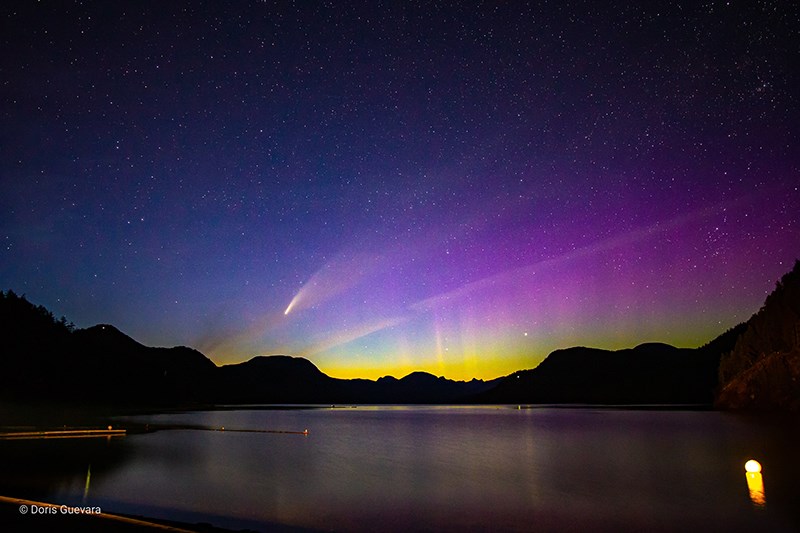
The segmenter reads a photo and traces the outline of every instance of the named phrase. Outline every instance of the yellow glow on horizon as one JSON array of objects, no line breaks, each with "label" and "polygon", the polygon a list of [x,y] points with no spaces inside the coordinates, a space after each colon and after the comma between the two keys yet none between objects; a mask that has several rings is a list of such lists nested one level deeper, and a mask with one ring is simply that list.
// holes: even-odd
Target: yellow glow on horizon
[{"label": "yellow glow on horizon", "polygon": [[346,379],[360,378],[373,380],[386,376],[401,378],[416,370],[458,381],[469,381],[473,379],[490,380],[537,366],[549,352],[551,347],[539,341],[539,336],[535,331],[525,337],[520,330],[508,331],[499,343],[497,337],[491,335],[477,318],[464,314],[456,323],[437,320],[432,323],[428,338],[423,341],[402,334],[379,347],[360,347],[352,351],[343,346],[338,352],[327,352],[320,350],[305,355],[330,377]]},{"label": "yellow glow on horizon", "polygon": [[527,355],[517,355],[509,357],[482,357],[472,354],[450,360],[441,360],[435,355],[425,361],[408,357],[398,358],[394,362],[375,361],[370,364],[363,360],[344,363],[340,361],[332,362],[328,364],[317,364],[321,371],[334,378],[347,379],[367,379],[374,380],[386,376],[401,378],[413,372],[420,371],[458,381],[468,381],[474,379],[490,380],[508,375],[519,370],[532,369],[542,361]]}]

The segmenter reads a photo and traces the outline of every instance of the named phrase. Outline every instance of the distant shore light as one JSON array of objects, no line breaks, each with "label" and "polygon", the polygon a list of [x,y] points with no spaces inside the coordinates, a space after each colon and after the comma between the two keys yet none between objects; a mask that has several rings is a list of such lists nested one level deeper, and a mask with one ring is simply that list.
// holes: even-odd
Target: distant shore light
[{"label": "distant shore light", "polygon": [[757,460],[752,459],[745,462],[745,468],[746,472],[751,473],[760,473],[762,468],[761,464]]}]

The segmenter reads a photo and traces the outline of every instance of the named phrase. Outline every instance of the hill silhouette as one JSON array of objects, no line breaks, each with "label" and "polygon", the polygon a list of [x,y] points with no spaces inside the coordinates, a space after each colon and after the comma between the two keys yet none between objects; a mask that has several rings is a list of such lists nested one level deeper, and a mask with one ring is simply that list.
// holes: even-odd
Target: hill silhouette
[{"label": "hill silhouette", "polygon": [[615,351],[578,347],[553,351],[539,366],[490,381],[455,381],[417,371],[400,379],[385,377],[377,380],[339,379],[328,376],[306,359],[281,355],[256,357],[246,362],[219,367],[197,350],[185,347],[163,348],[146,347],[108,324],[80,329],[11,291],[0,292],[0,400],[39,402],[53,401],[111,405],[168,406],[217,404],[316,403],[463,403],[684,404],[716,405],[721,408],[800,409],[800,261],[781,279],[762,307],[747,323],[736,326],[700,348],[678,348],[657,342]]},{"label": "hill silhouette", "polygon": [[715,402],[719,408],[738,409],[800,410],[800,261],[796,261],[794,267],[777,282],[776,287],[766,298],[763,307],[746,322],[746,329],[733,348],[722,357],[719,370],[720,389]]},{"label": "hill silhouette", "polygon": [[686,404],[711,405],[717,381],[717,371],[721,354],[725,349],[729,350],[743,329],[741,325],[730,330],[703,347],[694,349],[679,348],[659,343],[642,344],[633,348],[614,351],[582,347],[576,347],[554,351],[536,368],[517,372],[501,380],[495,388],[475,397],[473,401],[486,403],[549,404]]},{"label": "hill silhouette", "polygon": [[469,382],[455,381],[417,371],[401,379],[386,377],[376,381],[361,379],[339,379],[328,376],[306,359],[281,355],[256,357],[246,362],[219,367],[201,353],[188,347],[158,348],[144,346],[111,325],[103,324],[84,329],[76,329],[63,318],[58,320],[44,307],[34,305],[12,291],[0,292],[0,337],[4,346],[0,358],[0,400],[11,401],[44,402],[50,401],[129,406],[180,406],[204,404],[329,403],[452,403],[492,387],[493,381],[473,380]]},{"label": "hill silhouette", "polygon": [[201,400],[204,387],[217,366],[196,350],[184,347],[153,348],[142,345],[110,325],[99,325],[86,329],[76,329],[63,318],[57,320],[43,306],[36,306],[12,292],[0,293],[0,341],[3,345],[0,366],[0,399],[38,402],[50,399],[75,403],[148,404],[181,403]]}]

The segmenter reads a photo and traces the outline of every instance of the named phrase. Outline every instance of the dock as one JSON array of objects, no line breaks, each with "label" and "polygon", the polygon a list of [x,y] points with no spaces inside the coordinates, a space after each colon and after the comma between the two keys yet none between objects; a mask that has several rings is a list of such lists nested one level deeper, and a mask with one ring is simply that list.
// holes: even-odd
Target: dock
[{"label": "dock", "polygon": [[127,432],[123,429],[102,428],[100,429],[70,429],[42,431],[6,432],[0,433],[0,440],[19,440],[42,439],[88,438],[111,437],[116,437],[125,436]]}]

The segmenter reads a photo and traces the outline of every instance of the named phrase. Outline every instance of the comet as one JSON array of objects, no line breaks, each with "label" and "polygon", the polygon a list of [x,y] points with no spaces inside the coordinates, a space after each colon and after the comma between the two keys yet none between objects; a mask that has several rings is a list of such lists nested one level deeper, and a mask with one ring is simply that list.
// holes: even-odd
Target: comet
[{"label": "comet", "polygon": [[308,294],[309,284],[302,286],[292,299],[284,312],[284,316],[288,315],[290,312],[296,308],[301,310],[303,306],[299,304],[307,299],[304,295]]},{"label": "comet", "polygon": [[365,254],[355,254],[349,255],[341,254],[318,269],[299,290],[292,299],[283,314],[287,316],[290,312],[295,312],[315,306],[329,300],[350,289],[376,270],[382,257]]}]

